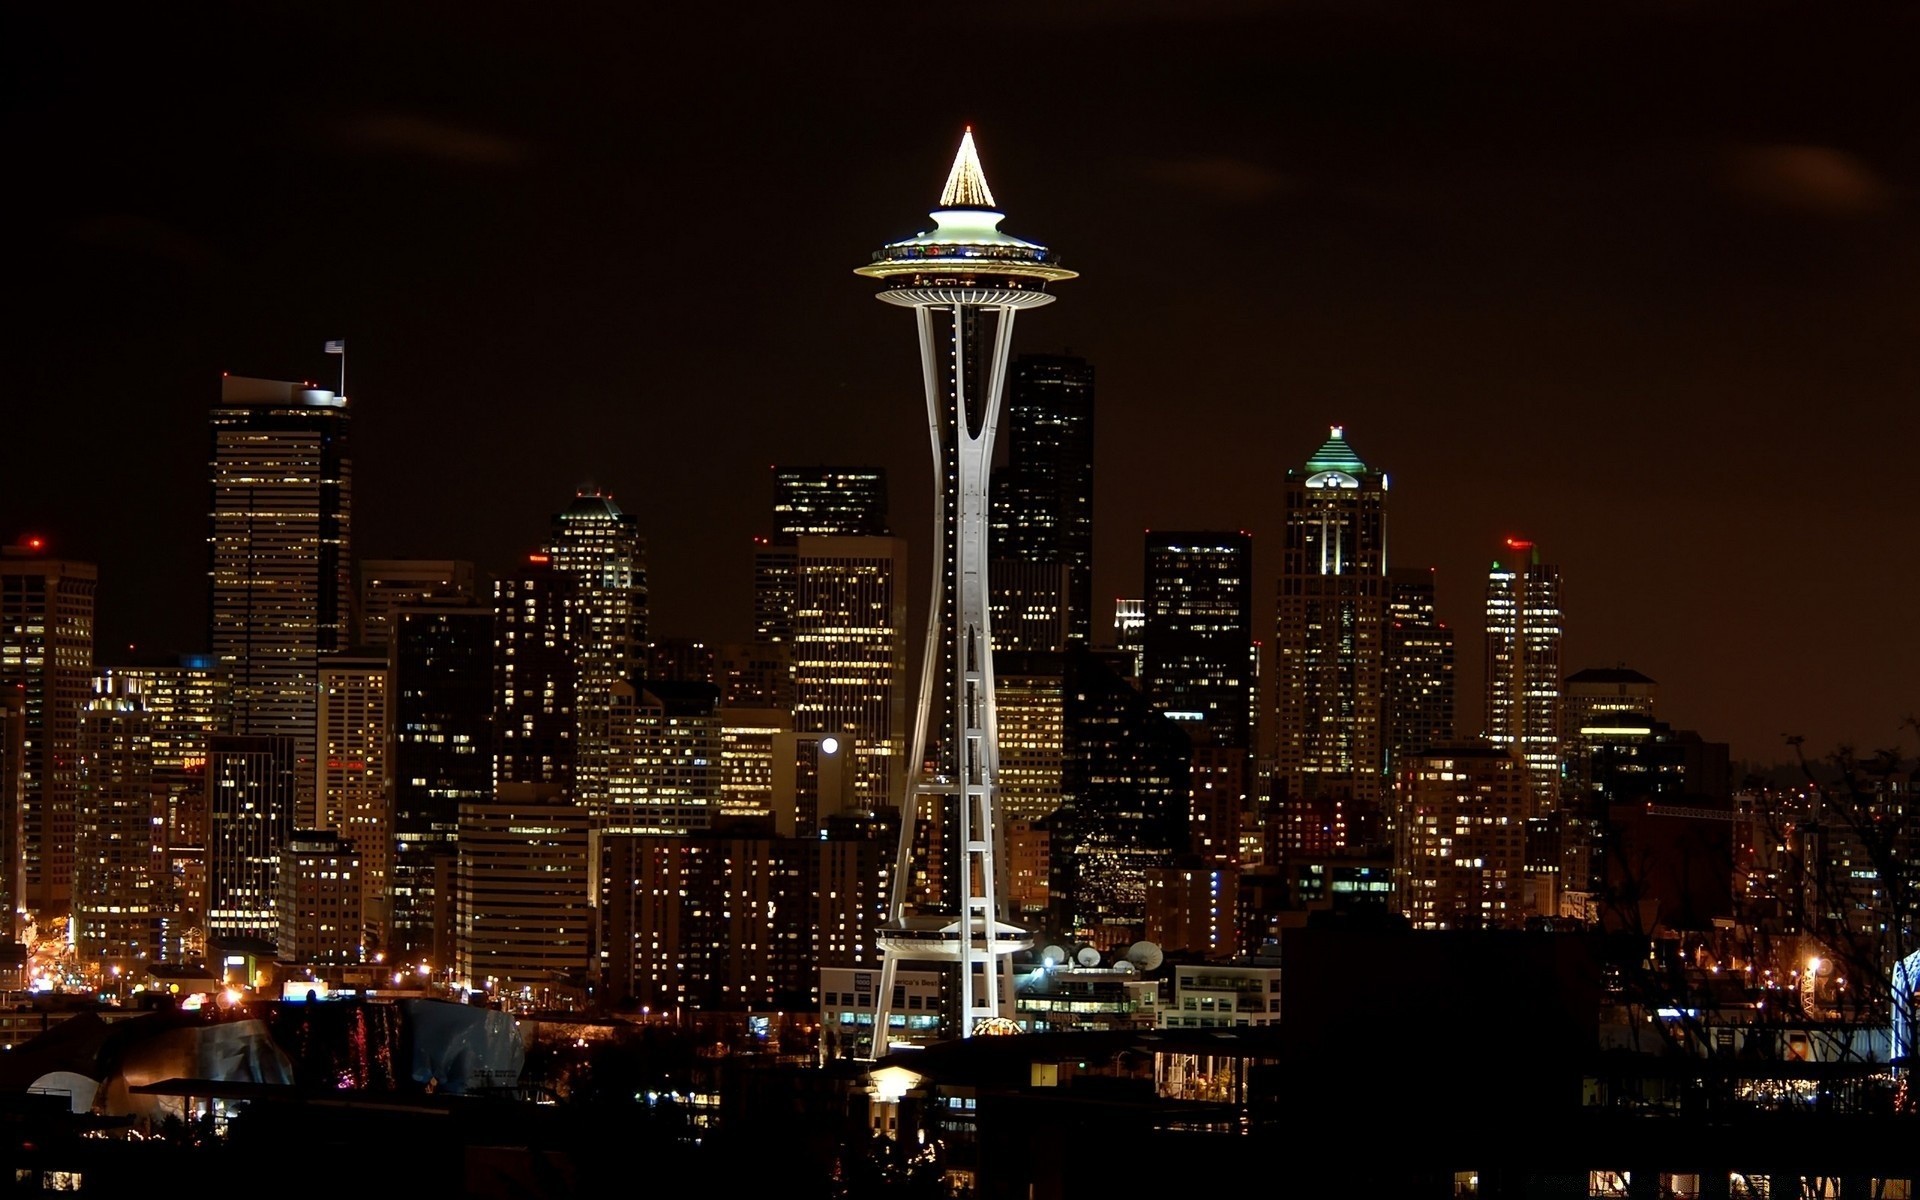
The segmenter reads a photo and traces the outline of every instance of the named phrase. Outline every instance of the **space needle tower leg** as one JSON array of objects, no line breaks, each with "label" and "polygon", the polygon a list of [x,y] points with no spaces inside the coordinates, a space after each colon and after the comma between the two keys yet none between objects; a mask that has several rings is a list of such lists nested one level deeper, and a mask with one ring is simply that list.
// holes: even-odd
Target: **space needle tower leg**
[{"label": "space needle tower leg", "polygon": [[[1046,247],[1004,234],[968,129],[933,217],[937,228],[885,246],[858,273],[881,281],[880,300],[916,311],[935,476],[935,527],[940,566],[934,573],[919,704],[906,762],[908,779],[902,796],[899,846],[884,925],[875,938],[883,960],[868,1050],[875,1059],[888,1050],[893,988],[902,962],[947,963],[959,968],[950,1036],[1008,1027],[1014,1012],[1013,955],[1032,947],[1032,934],[1009,921],[997,804],[998,749],[989,614],[989,488],[994,446],[1016,311],[1052,302],[1046,284],[1073,277]],[[916,827],[924,801],[957,842],[944,858],[937,896],[917,888]],[[991,319],[991,341],[977,354],[975,332]],[[935,326],[949,322],[948,345],[938,349]],[[938,750],[938,766],[926,774],[930,746]]]}]

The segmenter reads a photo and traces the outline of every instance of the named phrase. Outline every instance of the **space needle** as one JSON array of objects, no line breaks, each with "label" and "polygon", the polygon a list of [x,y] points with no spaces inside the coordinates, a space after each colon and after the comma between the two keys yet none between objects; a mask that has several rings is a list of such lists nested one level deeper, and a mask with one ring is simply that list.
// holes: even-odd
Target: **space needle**
[{"label": "space needle", "polygon": [[997,801],[998,754],[992,656],[988,622],[989,480],[1016,312],[1053,302],[1047,285],[1074,277],[1047,247],[1006,234],[967,127],[928,230],[884,246],[856,273],[880,281],[879,300],[914,311],[935,476],[935,534],[941,552],[933,581],[917,711],[908,753],[898,852],[884,925],[876,934],[883,961],[869,1048],[874,1059],[887,1052],[894,980],[901,962],[956,964],[959,988],[944,1007],[961,1037],[1011,1028],[1014,1000],[1012,956],[1033,946],[1033,933],[1007,921],[1008,895]]}]

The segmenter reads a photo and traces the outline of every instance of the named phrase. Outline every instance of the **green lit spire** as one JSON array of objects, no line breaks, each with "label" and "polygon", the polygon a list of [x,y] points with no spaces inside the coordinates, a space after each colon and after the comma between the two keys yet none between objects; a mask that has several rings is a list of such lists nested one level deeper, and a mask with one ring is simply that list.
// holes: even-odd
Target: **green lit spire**
[{"label": "green lit spire", "polygon": [[1355,474],[1367,471],[1367,466],[1352,450],[1345,440],[1343,426],[1330,426],[1330,436],[1307,461],[1306,470],[1310,473],[1337,471],[1349,474]]}]

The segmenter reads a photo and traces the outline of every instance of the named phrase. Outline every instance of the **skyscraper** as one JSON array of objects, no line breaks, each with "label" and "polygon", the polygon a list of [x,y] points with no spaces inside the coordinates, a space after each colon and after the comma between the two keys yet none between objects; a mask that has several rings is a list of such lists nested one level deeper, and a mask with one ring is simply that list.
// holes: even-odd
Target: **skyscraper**
[{"label": "skyscraper", "polygon": [[329,832],[351,845],[362,893],[353,910],[366,926],[350,932],[353,946],[366,948],[369,954],[387,952],[388,899],[394,835],[389,773],[386,761],[390,745],[389,658],[336,655],[322,660],[320,671],[322,698],[319,716],[317,801],[313,819],[302,831]]},{"label": "skyscraper", "polygon": [[276,940],[279,934],[278,873],[280,854],[293,830],[297,773],[295,740],[289,735],[216,735],[209,739],[208,940],[237,939]]},{"label": "skyscraper", "polygon": [[1557,566],[1543,563],[1534,542],[1510,537],[1505,544],[1510,554],[1507,565],[1494,561],[1488,575],[1485,634],[1485,736],[1491,744],[1516,751],[1523,763],[1536,817],[1550,814],[1558,805],[1563,770],[1561,573]]},{"label": "skyscraper", "polygon": [[[1066,638],[1086,643],[1091,633],[1094,472],[1094,367],[1083,358],[1067,354],[1021,354],[1014,361],[1006,408],[1007,466],[995,472],[992,487],[992,556],[997,576],[1003,564],[1065,568],[1062,623]],[[1059,645],[1006,642],[996,643],[1035,651],[1059,649]],[[995,599],[1003,593],[996,578]],[[1015,581],[1025,578],[1021,573],[1009,573]]]},{"label": "skyscraper", "polygon": [[347,398],[301,383],[225,375],[220,402],[211,412],[209,571],[209,648],[232,682],[235,734],[287,737],[293,742],[300,798],[310,797],[313,779],[320,656],[349,648],[352,635],[352,471]]},{"label": "skyscraper", "polygon": [[[574,647],[579,609],[574,601],[577,585],[574,576],[560,572],[547,554],[536,554],[494,584],[493,725],[494,783],[554,784],[565,796],[574,797],[579,730],[576,719],[579,659]],[[611,729],[611,687],[609,683],[605,729]]]},{"label": "skyscraper", "polygon": [[617,684],[613,694],[615,762],[609,784],[607,829],[630,833],[682,835],[710,830],[720,809],[724,778],[722,722],[717,712],[718,688],[710,683],[640,679]]},{"label": "skyscraper", "polygon": [[[920,712],[908,750],[909,786],[902,792],[899,869],[880,943],[884,956],[869,1054],[885,1052],[894,976],[901,961],[955,963],[958,986],[944,1013],[948,1033],[968,1038],[982,1022],[1010,1021],[1014,1009],[1012,955],[1031,945],[1031,935],[1009,922],[1003,871],[995,864],[1000,834],[994,791],[998,772],[988,586],[990,475],[1015,313],[1052,302],[1046,285],[1074,277],[1047,248],[1004,234],[969,131],[964,135],[933,218],[935,228],[883,246],[857,273],[880,281],[879,300],[911,310],[916,318],[928,425],[941,501],[936,509],[937,554],[921,678]],[[937,810],[935,822],[954,831],[955,862],[942,875],[939,897],[931,904],[916,902],[904,880],[912,875],[923,799]]]},{"label": "skyscraper", "polygon": [[1526,820],[1530,807],[1522,765],[1510,748],[1479,744],[1432,748],[1406,757],[1400,766],[1395,829],[1394,882],[1397,908],[1419,929],[1480,929],[1519,928],[1534,910],[1527,901],[1525,870]]},{"label": "skyscraper", "polygon": [[22,846],[23,784],[25,779],[26,707],[23,692],[10,688],[0,688],[0,948],[17,943],[20,933],[17,914],[26,907]]},{"label": "skyscraper", "polygon": [[136,682],[123,677],[103,676],[82,715],[74,868],[74,943],[81,960],[131,973],[161,959],[165,870],[165,786],[155,779],[152,724]]},{"label": "skyscraper", "polygon": [[776,669],[755,702],[790,710],[794,702],[793,620],[798,597],[798,547],[801,537],[887,537],[889,504],[885,468],[860,466],[826,466],[785,467],[773,466],[770,536],[755,537],[754,580],[755,641],[762,665]]},{"label": "skyscraper", "polygon": [[773,542],[780,545],[795,545],[802,536],[888,536],[888,492],[885,468],[861,466],[775,466],[773,470]]},{"label": "skyscraper", "polygon": [[422,604],[472,602],[477,597],[474,564],[460,560],[388,559],[360,562],[360,600],[358,645],[383,649],[389,644],[394,609]]},{"label": "skyscraper", "polygon": [[94,623],[97,570],[92,564],[51,557],[42,539],[32,536],[0,551],[0,686],[17,692],[23,699],[25,719],[20,781],[21,854],[25,893],[14,900],[46,920],[68,914],[71,898],[81,715],[91,696],[94,665]]},{"label": "skyscraper", "polygon": [[[1309,814],[1308,823],[1332,830],[1330,849],[1372,842],[1381,835],[1379,816],[1387,766],[1383,709],[1388,593],[1386,550],[1387,475],[1360,460],[1337,425],[1303,466],[1288,469],[1285,488],[1286,530],[1278,587],[1275,672],[1276,688],[1275,787],[1294,811]],[[1293,841],[1302,847],[1327,839],[1303,836]]]},{"label": "skyscraper", "polygon": [[1154,708],[1185,726],[1194,742],[1245,749],[1251,749],[1250,698],[1259,683],[1252,676],[1252,544],[1245,531],[1174,532],[1149,530],[1145,539],[1145,586],[1142,693]]},{"label": "skyscraper", "polygon": [[575,663],[574,701],[575,739],[574,793],[595,813],[605,815],[610,774],[615,769],[611,722],[612,690],[643,665],[648,642],[645,549],[636,518],[621,511],[609,495],[589,488],[578,493],[569,507],[554,516],[547,552],[556,575],[572,582],[568,603],[573,614],[567,643]]},{"label": "skyscraper", "polygon": [[516,1007],[558,1007],[583,1000],[592,956],[591,880],[594,874],[590,814],[553,784],[502,783],[492,799],[462,803],[458,838],[456,980]]},{"label": "skyscraper", "polygon": [[1067,652],[1064,685],[1062,803],[1050,818],[1050,928],[1058,934],[1112,948],[1145,937],[1149,873],[1171,865],[1188,848],[1193,731],[1205,731],[1205,723],[1176,719],[1150,702],[1117,672],[1113,656],[1074,646]]},{"label": "skyscraper", "polygon": [[1434,570],[1426,568],[1389,568],[1385,650],[1384,718],[1386,747],[1390,772],[1402,757],[1453,741],[1455,709],[1455,658],[1453,629],[1438,618]]},{"label": "skyscraper", "polygon": [[137,691],[150,729],[154,781],[164,795],[164,829],[160,839],[166,856],[164,885],[157,903],[164,918],[161,957],[168,962],[192,961],[204,954],[208,904],[207,853],[209,830],[208,758],[211,739],[232,727],[230,682],[210,654],[184,654],[102,668],[101,677],[112,689]]},{"label": "skyscraper", "polygon": [[495,614],[491,604],[411,607],[396,612],[389,649],[390,759],[394,845],[388,890],[390,959],[444,966],[453,960],[453,887],[460,805],[490,799],[493,787],[494,653]]},{"label": "skyscraper", "polygon": [[907,545],[902,539],[887,537],[803,537],[797,544],[798,589],[793,624],[794,668],[793,729],[799,733],[831,733],[851,746],[855,795],[867,809],[893,803],[906,776],[906,603]]},{"label": "skyscraper", "polygon": [[1114,646],[1131,655],[1131,666],[1125,673],[1126,677],[1138,683],[1144,668],[1143,660],[1144,648],[1142,643],[1145,627],[1145,600],[1140,598],[1117,598],[1114,602]]}]

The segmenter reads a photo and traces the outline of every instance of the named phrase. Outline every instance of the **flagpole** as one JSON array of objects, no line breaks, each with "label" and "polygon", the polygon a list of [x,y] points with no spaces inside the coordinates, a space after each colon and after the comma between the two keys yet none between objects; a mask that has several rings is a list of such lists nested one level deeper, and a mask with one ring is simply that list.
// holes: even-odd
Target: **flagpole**
[{"label": "flagpole", "polygon": [[344,344],[339,355],[340,359],[339,382],[339,395],[342,400],[346,399],[345,379],[346,353]]}]

